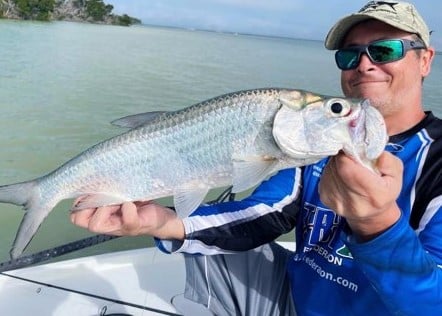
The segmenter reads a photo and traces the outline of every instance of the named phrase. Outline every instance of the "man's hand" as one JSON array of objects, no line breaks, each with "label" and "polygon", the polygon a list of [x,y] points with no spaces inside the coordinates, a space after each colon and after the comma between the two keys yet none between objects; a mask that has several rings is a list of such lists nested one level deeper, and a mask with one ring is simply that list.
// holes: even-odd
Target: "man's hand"
[{"label": "man's hand", "polygon": [[403,166],[401,160],[390,153],[384,152],[379,158],[376,166],[379,173],[373,172],[343,153],[331,158],[326,167],[320,181],[319,190],[321,201],[341,216],[345,218],[357,240],[361,242],[370,240],[389,228],[400,218],[401,213],[396,201],[401,191]]},{"label": "man's hand", "polygon": [[122,236],[148,235],[163,239],[184,239],[184,227],[181,219],[177,217],[175,211],[150,201],[145,202],[127,202],[120,205],[105,206],[97,208],[92,208],[75,211],[71,213],[70,217],[73,224],[87,229],[94,233],[98,233]]}]

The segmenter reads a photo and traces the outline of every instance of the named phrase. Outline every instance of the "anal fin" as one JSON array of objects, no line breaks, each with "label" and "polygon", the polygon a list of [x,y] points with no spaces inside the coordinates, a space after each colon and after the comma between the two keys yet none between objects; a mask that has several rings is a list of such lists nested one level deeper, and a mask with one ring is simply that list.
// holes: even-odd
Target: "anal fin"
[{"label": "anal fin", "polygon": [[110,205],[120,204],[126,201],[123,197],[100,193],[95,194],[85,195],[80,198],[71,209],[71,211],[74,211],[89,208],[93,208]]}]

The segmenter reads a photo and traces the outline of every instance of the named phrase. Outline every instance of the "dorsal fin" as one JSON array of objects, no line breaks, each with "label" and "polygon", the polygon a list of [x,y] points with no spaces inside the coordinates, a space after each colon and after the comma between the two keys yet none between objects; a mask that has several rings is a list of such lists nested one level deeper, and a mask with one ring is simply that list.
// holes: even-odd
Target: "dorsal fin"
[{"label": "dorsal fin", "polygon": [[167,113],[169,112],[167,111],[155,111],[151,112],[147,112],[133,115],[126,116],[115,120],[111,122],[111,124],[119,127],[130,128],[135,128],[148,123],[152,121],[162,114]]}]

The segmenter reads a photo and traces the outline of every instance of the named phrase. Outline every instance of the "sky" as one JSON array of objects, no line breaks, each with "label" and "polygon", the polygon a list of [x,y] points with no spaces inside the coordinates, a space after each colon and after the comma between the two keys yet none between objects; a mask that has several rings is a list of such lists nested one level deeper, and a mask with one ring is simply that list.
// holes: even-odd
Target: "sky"
[{"label": "sky", "polygon": [[[231,32],[319,40],[323,40],[331,26],[341,17],[358,10],[368,1],[365,0],[103,0],[107,4],[112,4],[114,7],[113,14],[126,14],[141,19],[143,24],[201,29],[224,32]],[[437,50],[442,51],[442,19],[440,13],[442,9],[442,1],[428,0],[410,0],[417,8],[426,21],[428,26],[433,32],[431,39],[432,44]]]}]

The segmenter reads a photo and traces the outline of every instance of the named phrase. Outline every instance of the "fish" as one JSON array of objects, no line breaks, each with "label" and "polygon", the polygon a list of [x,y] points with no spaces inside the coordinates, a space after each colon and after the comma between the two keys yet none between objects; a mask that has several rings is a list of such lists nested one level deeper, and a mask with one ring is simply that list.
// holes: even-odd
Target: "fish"
[{"label": "fish", "polygon": [[83,209],[118,204],[128,201],[152,200],[173,195],[173,203],[177,213],[182,218],[187,216],[201,204],[210,189],[232,186],[232,192],[241,192],[257,185],[278,170],[307,165],[343,151],[371,169],[371,162],[381,154],[387,141],[385,124],[381,114],[366,100],[327,96],[303,90],[280,88],[262,88],[236,91],[215,97],[176,111],[160,111],[143,113],[129,116],[113,121],[114,125],[130,128],[120,134],[94,145],[47,174],[32,180],[0,186],[0,202],[22,206],[25,211],[10,252],[11,258],[17,258],[23,253],[44,220],[55,206],[62,200],[83,197],[72,207],[71,212]]}]

